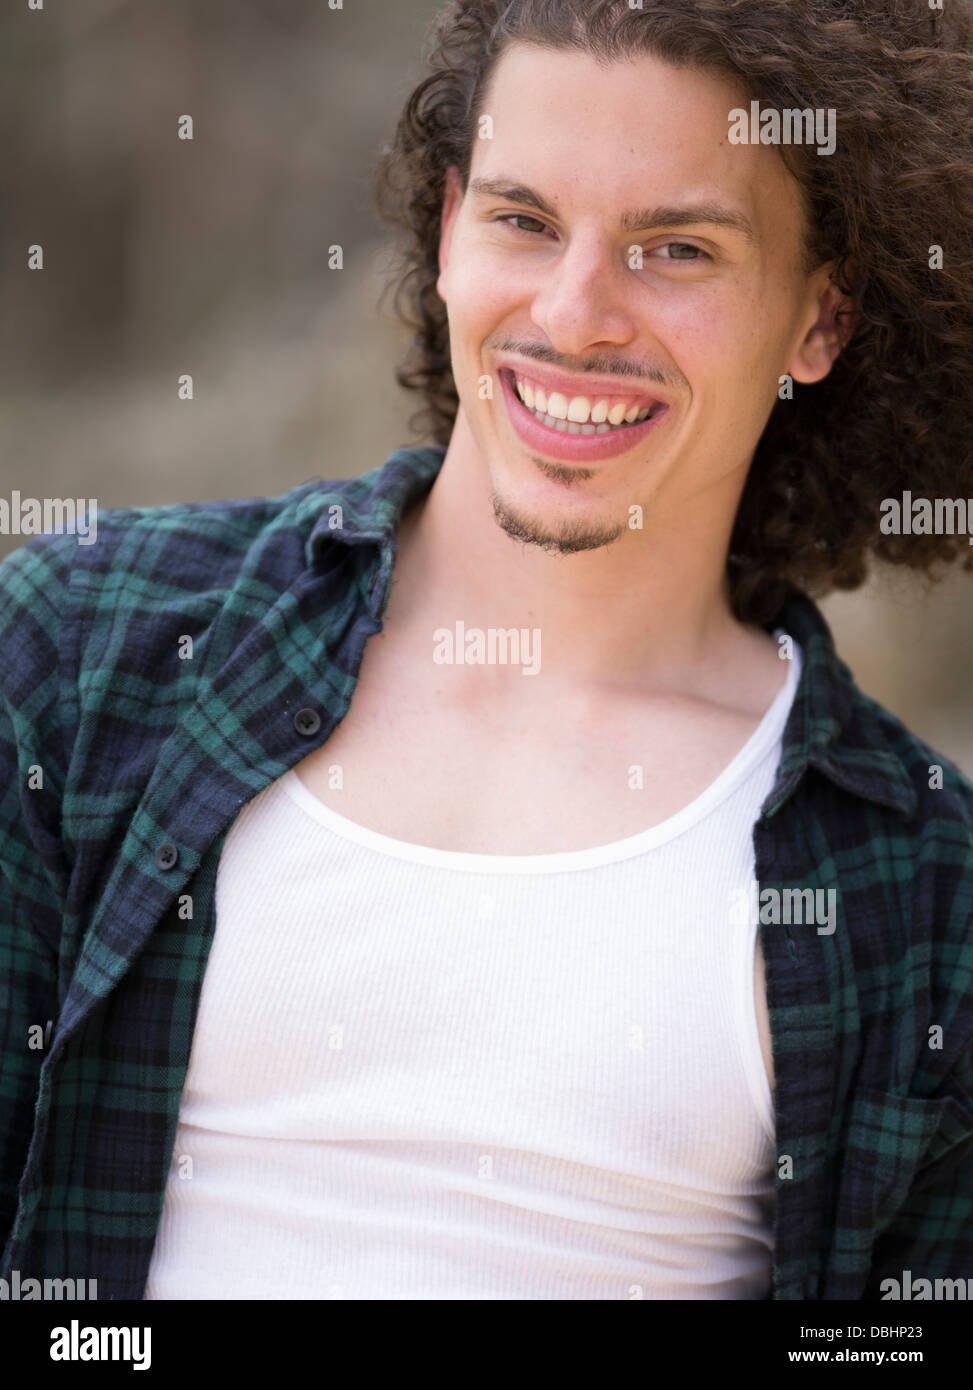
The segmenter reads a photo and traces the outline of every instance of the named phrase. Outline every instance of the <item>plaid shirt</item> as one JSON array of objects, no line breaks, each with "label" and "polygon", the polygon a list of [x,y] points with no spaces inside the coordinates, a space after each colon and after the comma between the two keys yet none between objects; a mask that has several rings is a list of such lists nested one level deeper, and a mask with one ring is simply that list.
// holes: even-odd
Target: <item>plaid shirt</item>
[{"label": "plaid shirt", "polygon": [[[444,458],[442,449],[401,449],[363,478],[311,483],[276,498],[101,512],[96,544],[80,546],[72,534],[34,538],[0,565],[0,1236],[3,1277],[97,1278],[99,1298],[141,1299],[161,1214],[204,971],[213,934],[215,874],[226,833],[243,805],[327,739],[352,699],[364,644],[382,625],[401,513],[432,484]],[[774,1061],[777,1164],[773,1299],[879,1298],[882,1279],[973,1277],[973,784],[856,687],[815,604],[796,593],[766,628],[784,627],[803,647],[804,664],[774,785],[754,827],[754,876],[761,890],[838,890],[836,930],[760,920]]]}]

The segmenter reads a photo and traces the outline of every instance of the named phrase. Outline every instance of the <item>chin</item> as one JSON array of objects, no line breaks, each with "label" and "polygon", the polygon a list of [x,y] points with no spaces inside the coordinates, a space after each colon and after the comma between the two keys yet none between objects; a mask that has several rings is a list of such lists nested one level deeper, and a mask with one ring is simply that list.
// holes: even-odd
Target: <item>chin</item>
[{"label": "chin", "polygon": [[517,491],[493,489],[491,496],[494,518],[503,531],[513,539],[536,547],[548,553],[571,554],[600,549],[616,542],[626,529],[626,521],[618,517],[607,517],[595,506],[571,508],[531,505],[517,495]]}]

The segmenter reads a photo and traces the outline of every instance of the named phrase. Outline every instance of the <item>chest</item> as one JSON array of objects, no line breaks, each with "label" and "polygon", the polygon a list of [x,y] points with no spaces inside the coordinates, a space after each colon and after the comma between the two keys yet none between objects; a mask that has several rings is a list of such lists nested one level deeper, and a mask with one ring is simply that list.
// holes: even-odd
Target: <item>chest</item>
[{"label": "chest", "polygon": [[305,786],[329,808],[383,835],[450,851],[487,854],[542,854],[574,851],[632,836],[669,818],[698,798],[733,760],[760,722],[701,702],[669,698],[602,701],[564,695],[518,674],[509,674],[505,688],[482,689],[475,676],[408,660],[378,636],[369,641],[349,710],[324,744],[298,763],[295,770]]},{"label": "chest", "polygon": [[[338,1113],[322,1069],[322,1048],[331,1025],[346,1042],[333,1081],[351,1087],[346,1098],[357,1105],[379,1076],[395,1077],[361,1111],[373,1123],[379,1104],[390,1106],[389,1124],[411,1124],[408,1097],[415,1085],[440,1099],[452,1079],[458,1085],[452,1104],[475,1120],[508,1107],[521,1082],[532,1088],[524,1109],[509,1114],[495,1138],[538,1120],[546,1091],[560,1095],[558,1123],[571,1111],[571,1129],[596,1144],[610,1132],[626,1151],[636,1140],[631,1126],[660,1124],[678,1131],[703,1161],[717,1107],[730,1105],[724,1123],[752,1130],[754,1101],[764,1111],[752,987],[754,924],[726,918],[724,886],[746,870],[736,846],[691,833],[663,841],[651,851],[543,871],[470,856],[416,856],[331,820],[295,778],[286,778],[251,803],[230,834],[219,866],[218,919],[193,1055],[198,1068],[209,1054],[214,1076],[197,1086],[205,1107],[230,1090],[243,1106],[259,1100],[279,1120],[284,1096],[294,1098],[295,1138],[304,1137],[309,1108],[320,1102],[321,1139]],[[260,996],[240,1049],[244,1067],[218,1081],[227,1059],[226,1020]],[[701,850],[716,869],[688,895],[684,887]],[[604,1123],[590,1124],[590,1111],[605,1102]]]},{"label": "chest", "polygon": [[[408,657],[378,636],[368,642],[349,711],[327,740],[294,768],[303,785],[325,806],[361,826],[394,839],[460,853],[534,855],[579,850],[633,836],[670,818],[700,796],[730,763],[753,732],[759,720],[717,714],[690,702],[620,703],[608,715],[582,703],[556,704],[535,688],[535,705],[523,702],[514,717],[505,701],[492,702],[471,680],[459,691],[450,671],[410,667]],[[773,1086],[772,1047],[759,936],[752,963],[746,1006],[755,1020],[765,1073]]]}]

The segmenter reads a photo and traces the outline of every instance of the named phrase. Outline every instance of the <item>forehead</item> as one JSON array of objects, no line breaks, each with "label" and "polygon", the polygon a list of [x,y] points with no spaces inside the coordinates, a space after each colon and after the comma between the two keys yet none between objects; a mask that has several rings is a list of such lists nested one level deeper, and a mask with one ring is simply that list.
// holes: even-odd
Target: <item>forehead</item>
[{"label": "forehead", "polygon": [[596,211],[603,220],[635,206],[715,201],[745,215],[761,237],[799,236],[802,223],[801,189],[773,146],[730,143],[730,112],[750,100],[742,84],[709,69],[676,66],[653,55],[640,55],[606,64],[583,52],[515,42],[499,58],[481,101],[479,114],[492,117],[491,138],[474,138],[470,173],[486,177],[501,173],[537,190],[569,217]]}]

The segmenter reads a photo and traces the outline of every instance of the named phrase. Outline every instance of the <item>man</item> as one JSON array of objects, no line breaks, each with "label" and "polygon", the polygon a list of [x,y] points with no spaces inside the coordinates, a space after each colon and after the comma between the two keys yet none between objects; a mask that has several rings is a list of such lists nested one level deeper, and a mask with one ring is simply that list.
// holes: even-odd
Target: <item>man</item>
[{"label": "man", "polygon": [[[411,268],[421,361],[402,377],[425,391],[440,447],[401,450],[363,479],[305,486],[277,499],[108,513],[84,555],[63,539],[29,544],[3,567],[4,783],[3,1271],[97,1278],[100,1298],[878,1298],[902,1280],[973,1277],[973,784],[855,687],[806,588],[861,583],[868,551],[922,567],[956,553],[947,537],[886,538],[877,503],[898,478],[948,496],[965,488],[957,396],[969,356],[968,230],[958,230],[921,334],[887,315],[924,281],[862,224],[857,197],[903,129],[896,61],[910,74],[911,170],[932,159],[946,200],[960,179],[947,82],[963,110],[955,39],[926,20],[918,59],[907,20],[844,21],[836,56],[832,4],[707,6],[457,2],[442,16],[427,78],[408,106],[383,171],[416,238]],[[834,153],[731,138],[754,100],[839,114]],[[920,191],[894,179],[873,218],[882,235]],[[883,396],[906,361],[918,367],[910,401]],[[849,96],[865,71],[874,107],[857,115]],[[914,427],[931,399],[941,408],[932,436]],[[848,454],[866,439],[900,461]]]}]

